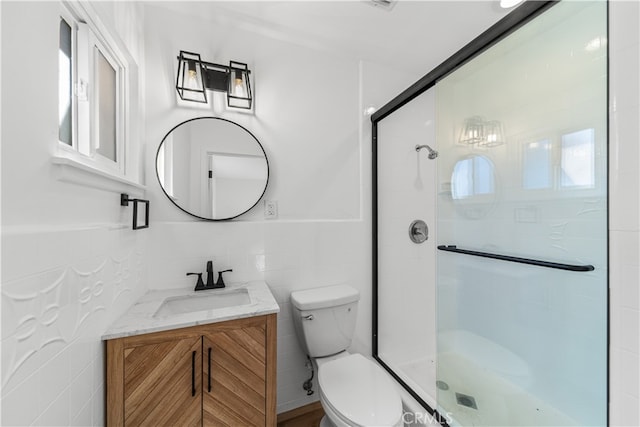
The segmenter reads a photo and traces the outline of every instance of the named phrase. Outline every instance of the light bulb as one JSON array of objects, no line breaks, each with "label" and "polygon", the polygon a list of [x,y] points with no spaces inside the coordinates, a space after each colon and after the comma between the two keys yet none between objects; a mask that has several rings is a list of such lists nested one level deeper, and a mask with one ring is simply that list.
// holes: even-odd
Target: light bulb
[{"label": "light bulb", "polygon": [[246,96],[244,92],[244,82],[242,78],[242,74],[236,73],[236,76],[234,80],[234,87],[233,92],[234,96],[242,97]]},{"label": "light bulb", "polygon": [[198,75],[195,61],[188,61],[187,66],[187,78],[186,87],[190,89],[198,89],[198,83],[197,79]]}]

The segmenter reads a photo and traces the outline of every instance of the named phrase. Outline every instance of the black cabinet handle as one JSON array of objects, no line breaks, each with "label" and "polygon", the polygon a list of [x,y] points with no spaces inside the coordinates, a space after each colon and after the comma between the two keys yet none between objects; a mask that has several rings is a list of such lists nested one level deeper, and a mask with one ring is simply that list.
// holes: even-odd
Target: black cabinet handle
[{"label": "black cabinet handle", "polygon": [[208,392],[211,392],[212,387],[211,384],[211,357],[212,349],[210,346],[208,349]]},{"label": "black cabinet handle", "polygon": [[193,351],[192,354],[192,396],[194,396],[196,395],[195,376],[195,369],[196,355],[196,351]]}]

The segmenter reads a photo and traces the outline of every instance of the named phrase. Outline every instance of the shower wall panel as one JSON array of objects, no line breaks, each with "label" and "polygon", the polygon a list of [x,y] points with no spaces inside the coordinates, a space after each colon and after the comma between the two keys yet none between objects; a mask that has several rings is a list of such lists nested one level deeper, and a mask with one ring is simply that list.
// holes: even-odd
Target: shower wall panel
[{"label": "shower wall panel", "polygon": [[[416,151],[416,145],[427,144],[435,150],[435,98],[433,90],[429,90],[378,123],[378,204],[378,333],[378,357],[429,404],[433,406],[435,402],[435,195],[436,161],[429,158],[427,150]],[[417,245],[409,239],[409,227],[412,221],[418,219],[425,221],[429,228],[429,239]]]}]

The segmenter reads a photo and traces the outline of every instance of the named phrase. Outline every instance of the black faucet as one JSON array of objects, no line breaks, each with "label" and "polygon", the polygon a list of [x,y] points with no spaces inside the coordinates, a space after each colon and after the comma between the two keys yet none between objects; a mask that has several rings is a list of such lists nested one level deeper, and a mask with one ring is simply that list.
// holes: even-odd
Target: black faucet
[{"label": "black faucet", "polygon": [[206,269],[207,275],[207,279],[205,287],[208,289],[216,288],[217,287],[214,283],[213,278],[213,268],[212,261],[208,261],[207,264]]},{"label": "black faucet", "polygon": [[218,279],[214,284],[213,273],[213,265],[212,261],[208,261],[206,268],[207,277],[206,284],[203,281],[202,277],[203,273],[187,273],[187,275],[197,275],[198,279],[194,290],[197,291],[211,289],[224,288],[225,284],[221,273],[233,271],[231,269],[225,270],[218,272]]}]

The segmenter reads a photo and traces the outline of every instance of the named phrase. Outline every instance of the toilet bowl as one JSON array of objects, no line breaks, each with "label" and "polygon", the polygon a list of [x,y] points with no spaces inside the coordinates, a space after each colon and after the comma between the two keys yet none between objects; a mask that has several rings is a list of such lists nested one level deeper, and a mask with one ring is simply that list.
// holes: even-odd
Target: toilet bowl
[{"label": "toilet bowl", "polygon": [[402,404],[400,396],[392,382],[384,371],[372,361],[359,354],[349,354],[345,352],[344,356],[325,363],[319,363],[318,380],[321,402],[329,419],[337,426],[402,426]]},{"label": "toilet bowl", "polygon": [[400,395],[395,385],[379,365],[359,354],[350,354],[346,350],[351,343],[355,326],[359,293],[355,288],[342,285],[292,292],[291,299],[295,313],[294,320],[298,336],[302,345],[317,367],[320,400],[326,415],[321,424],[324,427],[364,427],[381,426],[389,427],[402,426],[402,403]]}]

